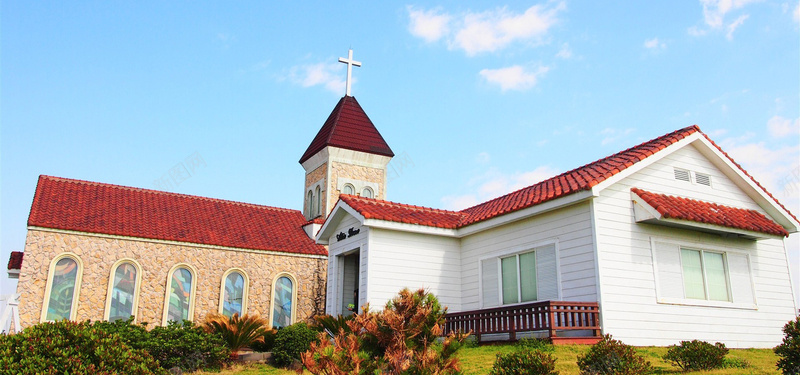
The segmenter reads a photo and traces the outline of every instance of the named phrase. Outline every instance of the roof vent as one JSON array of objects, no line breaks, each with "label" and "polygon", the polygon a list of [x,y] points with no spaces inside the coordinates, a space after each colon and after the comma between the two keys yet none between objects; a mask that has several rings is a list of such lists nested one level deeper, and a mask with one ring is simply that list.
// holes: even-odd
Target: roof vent
[{"label": "roof vent", "polygon": [[678,169],[679,168],[674,168],[674,176],[676,180],[686,181],[687,182],[691,182],[690,175],[688,170]]},{"label": "roof vent", "polygon": [[698,184],[707,186],[711,186],[711,180],[709,175],[699,173],[695,173],[695,182]]}]

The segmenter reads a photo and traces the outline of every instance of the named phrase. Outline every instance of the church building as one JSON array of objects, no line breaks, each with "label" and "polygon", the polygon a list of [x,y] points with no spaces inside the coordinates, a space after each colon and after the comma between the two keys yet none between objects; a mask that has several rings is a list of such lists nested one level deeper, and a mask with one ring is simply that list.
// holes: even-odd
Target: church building
[{"label": "church building", "polygon": [[19,311],[23,327],[50,320],[113,320],[134,317],[136,321],[163,324],[175,320],[202,320],[208,313],[268,315],[272,327],[283,327],[319,314],[348,315],[367,305],[378,310],[402,288],[423,288],[435,294],[448,310],[447,330],[470,330],[483,339],[514,339],[519,334],[540,334],[559,342],[596,342],[601,334],[610,334],[628,344],[664,346],[693,339],[724,343],[730,347],[773,347],[782,339],[781,327],[797,315],[785,237],[800,230],[800,221],[697,126],[684,127],[519,190],[460,211],[421,207],[386,200],[387,166],[394,153],[349,90],[353,51],[348,57],[347,90],[299,160],[305,171],[302,211],[41,175],[30,212],[25,253],[11,253],[9,276],[18,277]]}]

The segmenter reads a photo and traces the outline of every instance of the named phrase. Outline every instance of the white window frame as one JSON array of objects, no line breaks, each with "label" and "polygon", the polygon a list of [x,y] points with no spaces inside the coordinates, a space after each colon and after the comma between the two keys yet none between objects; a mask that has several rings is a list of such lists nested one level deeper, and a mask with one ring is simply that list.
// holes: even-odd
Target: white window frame
[{"label": "white window frame", "polygon": [[190,298],[189,302],[188,321],[194,321],[194,316],[197,284],[199,283],[197,270],[192,265],[185,263],[178,263],[173,266],[166,275],[165,294],[162,317],[162,326],[167,326],[169,322],[168,318],[170,291],[173,273],[179,268],[187,268],[192,275],[192,281]]},{"label": "white window frame", "polygon": [[[657,303],[662,304],[693,306],[716,307],[751,310],[758,310],[758,306],[751,255],[748,251],[688,240],[678,240],[663,238],[651,237],[650,242],[656,299]],[[662,295],[664,288],[660,285],[659,274],[659,262],[657,257],[656,242],[676,246],[680,249],[703,250],[718,253],[723,253],[725,262],[728,291],[730,301],[703,300],[699,299],[668,297]],[[730,276],[730,270],[727,259],[729,254],[733,254],[744,256],[747,262],[747,270],[750,276],[750,288],[753,293],[752,298],[752,303],[743,303],[735,301],[735,292],[732,288],[733,285]],[[681,261],[681,289],[685,288],[683,279],[682,258]],[[679,253],[679,257],[683,256]]]},{"label": "white window frame", "polygon": [[291,302],[292,310],[290,314],[290,325],[296,323],[296,316],[298,308],[297,303],[297,298],[299,285],[294,275],[288,272],[280,272],[272,279],[269,307],[269,328],[272,329],[274,316],[274,308],[273,304],[275,300],[275,291],[277,280],[283,277],[288,278],[292,283],[292,291]]},{"label": "white window frame", "polygon": [[110,311],[114,286],[113,285],[117,269],[123,264],[127,263],[132,264],[136,271],[136,277],[134,291],[134,295],[132,307],[132,315],[134,318],[133,323],[137,322],[138,316],[138,307],[142,276],[142,267],[136,260],[129,258],[123,258],[114,263],[111,268],[106,297],[106,302],[104,316],[104,320],[108,321],[110,318]]},{"label": "white window frame", "polygon": [[[530,301],[513,304],[502,304],[502,276],[500,259],[509,256],[520,253],[525,253],[533,251],[537,248],[553,245],[555,253],[556,280],[557,300],[563,299],[561,278],[560,251],[559,240],[556,238],[535,242],[531,242],[499,251],[491,256],[486,256],[479,258],[476,264],[478,271],[478,298],[479,308],[484,308],[505,307],[526,304],[539,301]],[[498,282],[497,287],[499,291],[498,296],[498,302],[497,306],[489,307],[484,299],[484,291],[482,285],[483,275],[482,266],[482,262],[489,259],[497,259],[498,273]],[[537,269],[537,289],[539,289],[541,285]],[[539,290],[537,290],[537,298],[540,298],[541,294]]]},{"label": "white window frame", "polygon": [[247,313],[248,298],[249,278],[247,272],[240,268],[231,268],[226,271],[222,276],[221,280],[220,295],[218,310],[218,312],[221,316],[223,314],[225,291],[225,285],[227,277],[234,272],[240,274],[243,278],[242,305],[242,310],[240,315],[243,315]]},{"label": "white window frame", "polygon": [[69,258],[76,262],[77,268],[70,313],[69,320],[74,322],[76,318],[83,271],[83,264],[81,258],[76,254],[72,252],[64,252],[53,258],[49,265],[48,276],[44,297],[40,319],[40,322],[46,322],[47,312],[49,307],[50,295],[52,291],[52,287],[56,264],[61,260],[65,258]]}]

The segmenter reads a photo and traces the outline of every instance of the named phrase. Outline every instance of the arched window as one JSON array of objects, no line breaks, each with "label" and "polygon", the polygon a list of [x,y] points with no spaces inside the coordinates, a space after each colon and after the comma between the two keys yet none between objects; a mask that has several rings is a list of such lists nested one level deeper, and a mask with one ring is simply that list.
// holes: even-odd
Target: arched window
[{"label": "arched window", "polygon": [[243,315],[246,311],[247,305],[248,277],[244,271],[239,269],[230,269],[223,275],[221,289],[221,298],[220,302],[219,313],[225,316],[230,317],[235,314]]},{"label": "arched window", "polygon": [[315,191],[316,197],[316,207],[315,216],[317,216],[321,215],[321,190],[320,186],[317,186]]},{"label": "arched window", "polygon": [[345,184],[342,192],[344,194],[353,195],[355,191],[353,186],[350,184]]},{"label": "arched window", "polygon": [[106,300],[105,319],[112,322],[118,320],[124,320],[136,315],[138,303],[138,291],[140,284],[141,277],[140,266],[134,261],[130,259],[124,259],[115,263],[112,268],[107,296]]},{"label": "arched window", "polygon": [[173,267],[168,274],[166,289],[165,304],[162,324],[165,325],[170,321],[175,321],[180,322],[184,320],[192,320],[194,313],[194,296],[196,287],[195,276],[196,272],[188,265],[184,264],[180,264]]},{"label": "arched window", "polygon": [[367,187],[365,187],[362,192],[362,196],[368,198],[373,198],[373,192],[371,188]]},{"label": "arched window", "polygon": [[58,256],[52,260],[49,269],[48,281],[45,294],[47,299],[42,311],[41,321],[57,321],[65,319],[74,320],[79,296],[80,283],[82,274],[82,263],[77,255],[70,253],[65,253]]},{"label": "arched window", "polygon": [[306,214],[308,218],[312,217],[314,211],[313,206],[313,194],[311,190],[309,190],[307,195],[306,210]]},{"label": "arched window", "polygon": [[282,273],[273,281],[273,297],[270,322],[273,328],[279,328],[291,325],[295,319],[296,284],[294,279],[290,274]]}]

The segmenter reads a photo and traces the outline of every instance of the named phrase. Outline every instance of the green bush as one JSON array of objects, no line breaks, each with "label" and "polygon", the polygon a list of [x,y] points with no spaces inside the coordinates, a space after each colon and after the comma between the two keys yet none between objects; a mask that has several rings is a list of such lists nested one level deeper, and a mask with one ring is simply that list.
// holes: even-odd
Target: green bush
[{"label": "green bush", "polygon": [[490,372],[490,375],[557,375],[560,373],[555,370],[555,361],[551,354],[536,350],[518,350],[518,351],[506,354],[497,354],[495,362]]},{"label": "green bush", "polygon": [[295,361],[300,359],[300,354],[308,350],[311,343],[317,340],[317,332],[312,329],[305,323],[295,323],[294,325],[279,329],[276,335],[273,350],[273,358],[276,364],[280,366],[289,366]]},{"label": "green bush", "polygon": [[314,317],[314,324],[312,328],[318,331],[329,331],[333,335],[337,335],[341,329],[346,333],[350,333],[351,330],[347,322],[354,320],[355,314],[353,315],[345,316],[339,315],[335,317],[328,315],[320,315]]},{"label": "green bush", "polygon": [[776,366],[781,370],[784,375],[790,374],[795,375],[800,374],[800,317],[788,322],[783,328],[784,336],[781,344],[774,348],[774,352],[779,358]]},{"label": "green bush", "polygon": [[178,367],[185,371],[195,371],[201,369],[220,369],[230,358],[230,351],[221,337],[217,334],[206,333],[201,327],[195,326],[190,320],[179,323],[171,321],[167,327],[154,327],[149,333],[149,338],[143,345],[148,352],[159,361],[162,367],[167,369]]},{"label": "green bush", "polygon": [[537,350],[547,352],[553,352],[555,349],[554,345],[547,339],[533,338],[523,338],[518,341],[515,345],[518,349]]},{"label": "green bush", "polygon": [[245,314],[240,316],[237,312],[230,317],[220,314],[211,313],[207,315],[201,327],[207,332],[219,334],[232,352],[236,353],[246,347],[251,347],[253,344],[262,340],[264,335],[268,330],[268,324],[267,320],[256,315]]},{"label": "green bush", "polygon": [[580,370],[581,374],[610,374],[629,375],[648,374],[653,371],[651,364],[636,352],[634,348],[619,341],[612,339],[611,335],[605,335],[601,341],[591,346],[589,350],[585,355],[579,356],[577,363]]},{"label": "green bush", "polygon": [[155,359],[144,350],[131,348],[120,336],[106,332],[103,328],[95,327],[89,322],[76,323],[64,320],[56,323],[47,322],[32,326],[15,335],[0,335],[0,374],[112,374],[121,373],[138,375],[161,374],[166,373]]},{"label": "green bush", "polygon": [[722,367],[728,351],[724,344],[720,343],[711,344],[707,342],[698,340],[681,341],[680,345],[676,345],[670,346],[668,352],[663,358],[674,365],[679,367],[684,371],[710,370]]},{"label": "green bush", "polygon": [[275,339],[277,332],[276,328],[266,331],[263,335],[261,340],[257,341],[250,345],[251,349],[257,352],[271,352],[274,346]]}]

